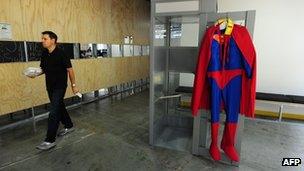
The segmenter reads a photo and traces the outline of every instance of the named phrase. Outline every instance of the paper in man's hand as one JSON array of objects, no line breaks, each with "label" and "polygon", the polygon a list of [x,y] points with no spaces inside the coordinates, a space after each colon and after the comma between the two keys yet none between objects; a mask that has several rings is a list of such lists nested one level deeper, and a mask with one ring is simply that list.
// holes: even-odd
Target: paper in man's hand
[{"label": "paper in man's hand", "polygon": [[34,77],[38,76],[43,72],[41,68],[31,67],[29,67],[23,71],[23,74],[29,77]]}]

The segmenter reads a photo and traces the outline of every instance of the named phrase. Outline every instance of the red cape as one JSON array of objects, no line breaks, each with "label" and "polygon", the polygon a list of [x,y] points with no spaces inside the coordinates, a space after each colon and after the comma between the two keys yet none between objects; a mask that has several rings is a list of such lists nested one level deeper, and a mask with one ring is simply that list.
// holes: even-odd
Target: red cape
[{"label": "red cape", "polygon": [[[235,24],[232,31],[232,36],[239,48],[245,59],[251,67],[252,71],[252,77],[249,79],[243,71],[242,78],[242,90],[240,108],[240,113],[248,117],[254,117],[255,102],[256,92],[256,54],[254,46],[252,40],[246,27]],[[194,86],[191,105],[192,111],[193,116],[197,116],[198,109],[203,109],[210,110],[210,90],[209,83],[207,80],[207,70],[211,54],[211,45],[215,31],[218,29],[218,26],[212,26],[207,29],[204,36],[200,49],[199,54],[194,82]]]}]

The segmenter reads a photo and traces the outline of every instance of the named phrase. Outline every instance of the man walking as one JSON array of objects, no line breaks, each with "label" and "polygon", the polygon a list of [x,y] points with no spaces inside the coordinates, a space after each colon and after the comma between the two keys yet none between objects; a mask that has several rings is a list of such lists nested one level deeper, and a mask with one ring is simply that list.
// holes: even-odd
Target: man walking
[{"label": "man walking", "polygon": [[[64,51],[56,46],[57,40],[57,36],[54,32],[50,31],[43,31],[42,34],[42,44],[45,50],[42,54],[40,66],[43,72],[39,75],[45,74],[46,87],[51,106],[48,121],[48,125],[47,134],[45,139],[46,140],[36,147],[41,150],[48,150],[56,146],[55,139],[56,141],[56,136],[61,136],[66,135],[74,130],[73,124],[69,115],[65,107],[64,98],[67,86],[67,80],[68,74],[70,80],[73,93],[76,94],[78,91],[76,87],[75,81],[75,77],[74,73],[70,59],[64,52]],[[59,121],[64,125],[64,129],[60,131],[57,135],[57,131],[59,126]]]}]

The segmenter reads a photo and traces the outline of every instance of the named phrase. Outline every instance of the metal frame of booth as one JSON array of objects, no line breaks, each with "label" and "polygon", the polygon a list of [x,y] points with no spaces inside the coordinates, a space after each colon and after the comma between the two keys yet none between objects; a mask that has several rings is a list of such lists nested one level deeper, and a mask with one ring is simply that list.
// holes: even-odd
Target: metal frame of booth
[{"label": "metal frame of booth", "polygon": [[[195,155],[209,156],[208,151],[210,140],[210,134],[209,130],[210,124],[210,116],[207,111],[200,110],[199,116],[192,118],[190,109],[181,109],[179,105],[180,100],[184,93],[174,91],[179,85],[179,73],[194,73],[201,40],[208,25],[212,24],[220,18],[228,17],[237,21],[241,20],[252,35],[253,33],[255,18],[255,11],[249,11],[217,13],[217,2],[212,0],[198,0],[198,10],[181,12],[166,12],[156,13],[156,3],[168,3],[194,1],[192,0],[151,0],[151,12],[150,69],[150,102],[149,121],[150,119],[149,130],[150,138],[149,143],[153,146],[158,146],[171,149],[187,151],[191,151]],[[171,32],[173,27],[173,23],[183,23],[185,17],[191,20],[190,22],[197,22],[199,27],[198,42],[197,46],[171,46]],[[244,119],[242,115],[239,120],[238,133],[236,147],[239,152],[241,152],[241,141],[244,124]],[[222,162],[237,166],[240,164],[232,162],[223,156]]]}]

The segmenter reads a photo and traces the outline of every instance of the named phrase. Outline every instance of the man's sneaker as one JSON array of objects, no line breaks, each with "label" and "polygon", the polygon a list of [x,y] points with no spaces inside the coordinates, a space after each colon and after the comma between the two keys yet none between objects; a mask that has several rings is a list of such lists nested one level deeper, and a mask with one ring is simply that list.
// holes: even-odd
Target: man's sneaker
[{"label": "man's sneaker", "polygon": [[48,150],[56,146],[56,144],[54,141],[53,143],[47,142],[42,142],[40,145],[36,146],[37,149],[42,150]]},{"label": "man's sneaker", "polygon": [[60,131],[59,132],[57,136],[60,136],[58,137],[63,136],[74,131],[76,129],[73,127],[71,128],[64,128]]}]

